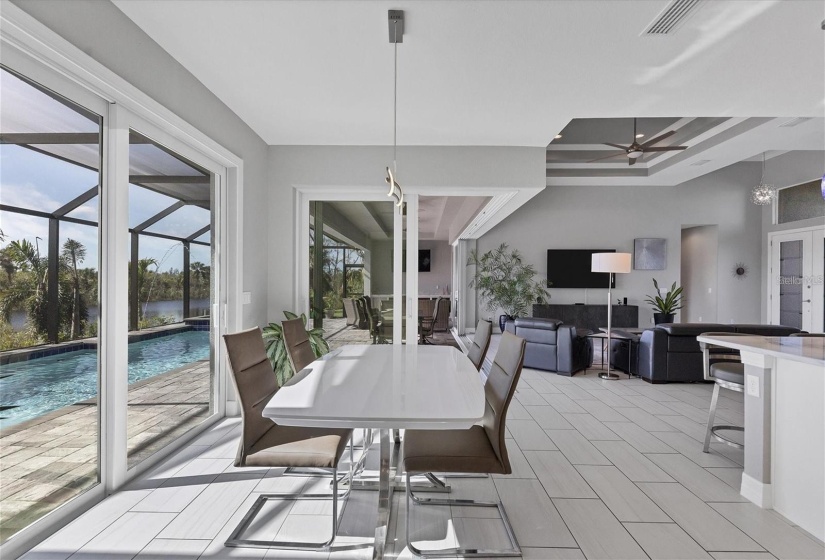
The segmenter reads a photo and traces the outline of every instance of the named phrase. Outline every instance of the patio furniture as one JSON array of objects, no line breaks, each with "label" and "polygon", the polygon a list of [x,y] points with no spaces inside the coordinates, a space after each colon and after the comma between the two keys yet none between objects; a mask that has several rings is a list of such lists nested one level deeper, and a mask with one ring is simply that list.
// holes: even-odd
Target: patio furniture
[{"label": "patio furniture", "polygon": [[[345,499],[350,490],[339,496],[338,489],[339,479],[338,468],[348,441],[352,439],[352,429],[337,427],[307,427],[297,424],[289,426],[279,425],[262,415],[263,406],[280,390],[265,351],[261,330],[259,327],[224,336],[232,377],[241,406],[243,428],[235,463],[235,467],[309,467],[323,469],[332,472],[332,494],[277,493],[261,494],[225,543],[227,547],[277,548],[308,550],[322,550],[327,548],[336,537],[339,524],[338,499]],[[332,500],[332,534],[329,540],[322,542],[272,541],[243,539],[242,535],[253,522],[266,500],[280,500],[319,499]],[[352,465],[352,452],[350,448],[350,465]]]},{"label": "patio furniture", "polygon": [[478,322],[473,340],[467,355],[480,372],[490,345],[492,330],[492,323],[483,319]]},{"label": "patio furniture", "polygon": [[[404,464],[407,486],[406,512],[406,544],[414,554],[424,557],[447,556],[475,557],[520,556],[521,551],[502,504],[498,502],[481,502],[465,499],[457,500],[430,498],[422,498],[413,494],[409,479],[413,474],[437,472],[458,473],[482,473],[511,474],[512,470],[505,445],[505,422],[507,411],[521,373],[524,360],[526,344],[525,340],[505,331],[500,344],[484,388],[486,400],[485,413],[480,425],[475,425],[468,430],[409,430],[405,432],[403,447]],[[513,548],[485,550],[461,546],[455,548],[423,551],[414,546],[409,538],[410,500],[420,505],[474,507],[497,507]]]},{"label": "patio furniture", "polygon": [[353,326],[357,327],[358,319],[358,315],[353,298],[343,298],[342,300],[344,311],[346,318],[346,326]]},{"label": "patio furniture", "polygon": [[[716,410],[718,401],[719,389],[723,388],[737,392],[744,393],[744,365],[741,361],[738,351],[704,342],[699,342],[703,357],[704,380],[715,382],[708,418],[703,448],[704,453],[708,453],[712,435],[720,442],[742,450],[743,445],[722,436],[716,432],[723,430],[734,431],[744,431],[744,427],[729,425],[714,425]],[[743,333],[719,332],[706,332],[699,336],[707,336],[746,337],[751,335]]]},{"label": "patio furniture", "polygon": [[432,337],[443,298],[438,297],[436,300],[432,315],[433,316],[419,317],[419,326],[420,344],[432,344],[432,341],[427,338]]},{"label": "patio furniture", "polygon": [[283,425],[347,428],[374,428],[380,432],[377,524],[373,559],[383,558],[390,525],[393,485],[390,480],[399,453],[390,453],[392,442],[390,429],[468,430],[484,416],[485,396],[476,368],[467,357],[455,348],[446,346],[392,345],[352,346],[339,348],[309,365],[307,374],[295,383],[290,383],[274,394],[264,409],[263,415]]}]

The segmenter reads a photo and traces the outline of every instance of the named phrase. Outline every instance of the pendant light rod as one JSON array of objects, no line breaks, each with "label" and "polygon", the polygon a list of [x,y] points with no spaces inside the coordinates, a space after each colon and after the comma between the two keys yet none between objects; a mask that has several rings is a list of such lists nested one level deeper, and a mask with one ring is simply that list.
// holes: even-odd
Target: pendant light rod
[{"label": "pendant light rod", "polygon": [[398,43],[403,42],[404,22],[404,12],[401,10],[388,10],[389,36],[389,40],[394,46],[393,122],[393,159],[392,172],[388,166],[386,180],[390,187],[390,191],[387,196],[395,197],[397,201],[396,206],[401,210],[403,205],[403,192],[400,185],[396,182],[397,170],[397,88],[398,67],[397,48]]}]

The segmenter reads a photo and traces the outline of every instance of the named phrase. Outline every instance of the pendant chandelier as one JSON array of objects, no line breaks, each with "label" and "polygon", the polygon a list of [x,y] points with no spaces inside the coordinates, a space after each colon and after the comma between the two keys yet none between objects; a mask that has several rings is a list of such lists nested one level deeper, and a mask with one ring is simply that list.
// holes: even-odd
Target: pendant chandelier
[{"label": "pendant chandelier", "polygon": [[394,46],[394,85],[393,108],[393,158],[392,169],[388,166],[386,170],[387,175],[385,179],[390,188],[386,196],[395,198],[399,211],[403,212],[403,192],[400,186],[396,180],[397,174],[397,44],[403,42],[404,20],[404,14],[402,10],[388,10],[389,30],[389,40]]},{"label": "pendant chandelier", "polygon": [[757,186],[753,188],[751,195],[752,202],[757,205],[770,205],[776,196],[776,190],[775,186],[764,183],[765,158],[765,154],[763,151],[762,158],[762,172],[760,182]]}]

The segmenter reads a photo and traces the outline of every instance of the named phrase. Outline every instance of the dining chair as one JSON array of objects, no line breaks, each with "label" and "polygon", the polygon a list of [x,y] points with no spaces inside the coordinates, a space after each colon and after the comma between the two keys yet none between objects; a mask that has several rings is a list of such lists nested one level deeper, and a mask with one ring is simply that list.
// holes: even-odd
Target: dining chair
[{"label": "dining chair", "polygon": [[[260,495],[224,544],[228,547],[276,548],[307,550],[326,550],[336,537],[340,521],[338,500],[348,497],[350,487],[342,494],[337,493],[339,481],[352,476],[352,451],[350,447],[350,474],[339,477],[339,466],[348,442],[352,440],[352,429],[344,429],[281,426],[262,415],[263,409],[279,388],[269,360],[266,354],[260,328],[255,328],[223,336],[235,388],[240,402],[243,424],[241,437],[234,465],[238,467],[309,467],[323,469],[332,473],[332,494],[273,493]],[[322,542],[279,541],[243,539],[243,534],[268,500],[332,500],[332,535],[329,540]]]},{"label": "dining chair", "polygon": [[478,322],[473,340],[468,352],[468,356],[475,366],[478,371],[481,371],[490,344],[492,332],[492,323],[483,319]]},{"label": "dining chair", "polygon": [[438,316],[439,308],[441,304],[442,298],[438,297],[436,300],[434,308],[431,316],[419,317],[419,324],[420,344],[432,344],[432,341],[428,340],[428,337],[432,337]]},{"label": "dining chair", "polygon": [[[744,392],[744,379],[745,367],[742,362],[738,351],[704,342],[699,342],[703,355],[703,364],[704,380],[715,382],[708,417],[703,448],[703,453],[709,453],[711,437],[730,446],[740,449],[745,447],[741,444],[717,433],[723,430],[744,432],[744,427],[731,425],[714,425],[719,393],[720,388],[742,393]],[[705,332],[700,336],[752,336],[745,333],[717,332]]]},{"label": "dining chair", "polygon": [[[410,480],[411,476],[433,472],[511,474],[512,470],[505,443],[505,418],[522,370],[526,345],[525,340],[505,331],[495,356],[485,386],[485,411],[481,422],[467,430],[406,430],[403,443],[403,453],[407,487],[406,510],[406,542],[412,553],[424,557],[442,557],[446,556],[479,557],[519,556],[521,551],[503,506],[500,502],[482,502],[473,500],[422,498],[413,494]],[[420,550],[410,542],[410,501],[418,505],[476,507],[496,507],[503,521],[512,549],[481,549],[462,546],[450,549]]]}]

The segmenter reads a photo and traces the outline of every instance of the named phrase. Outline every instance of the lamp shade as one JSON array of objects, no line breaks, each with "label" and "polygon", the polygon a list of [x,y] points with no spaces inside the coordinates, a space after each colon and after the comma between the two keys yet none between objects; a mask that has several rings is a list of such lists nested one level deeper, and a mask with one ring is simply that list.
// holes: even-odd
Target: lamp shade
[{"label": "lamp shade", "polygon": [[631,253],[613,253],[596,253],[592,254],[591,269],[592,272],[618,273],[629,273],[631,270]]}]

